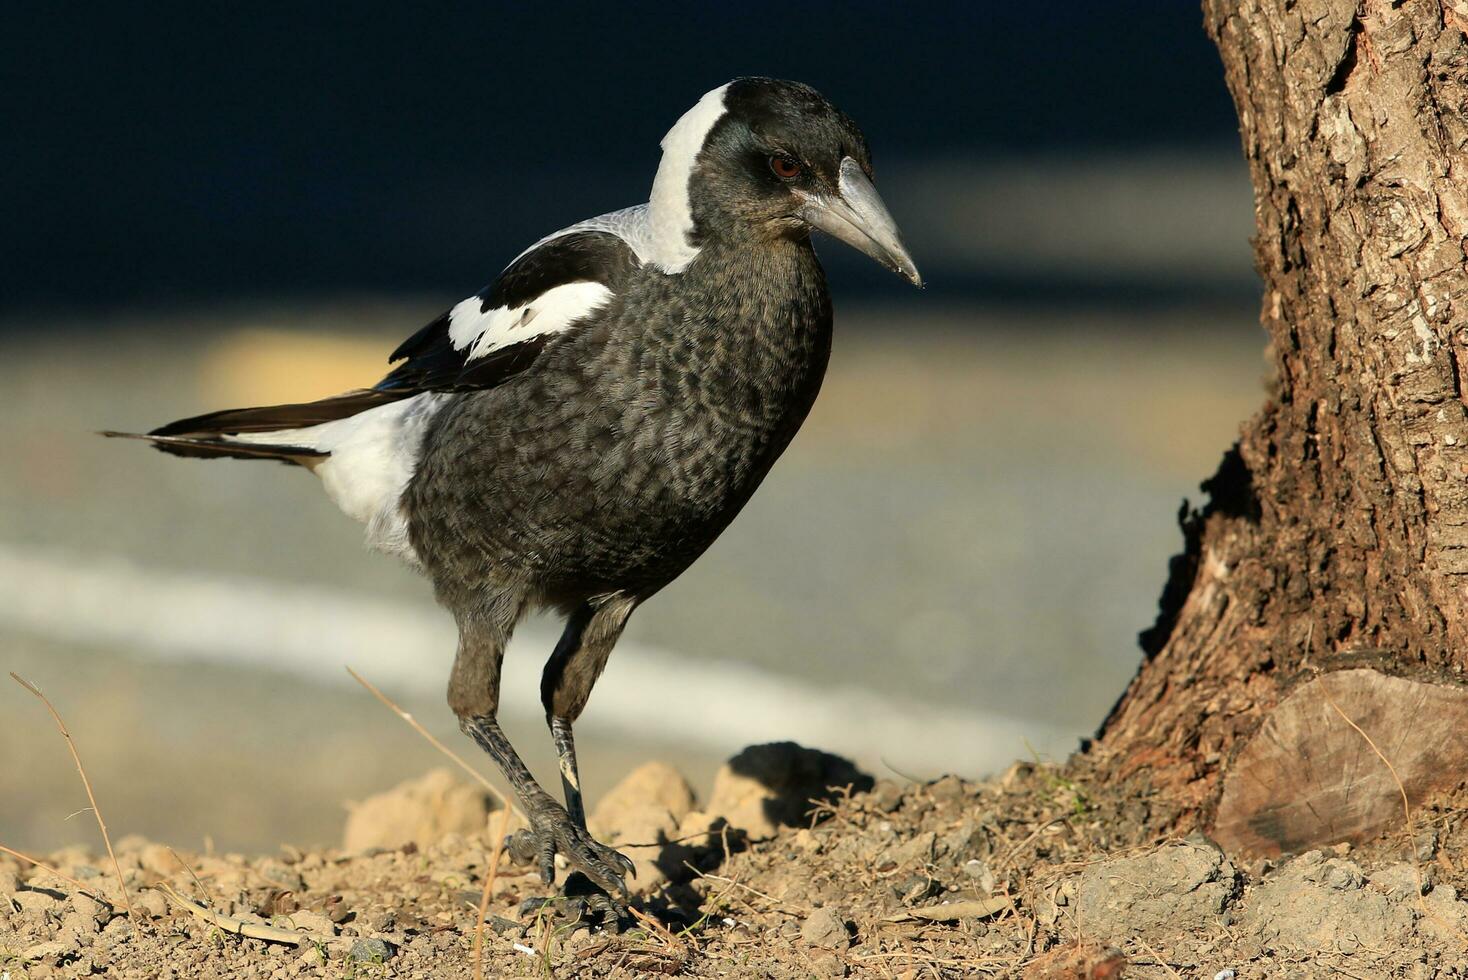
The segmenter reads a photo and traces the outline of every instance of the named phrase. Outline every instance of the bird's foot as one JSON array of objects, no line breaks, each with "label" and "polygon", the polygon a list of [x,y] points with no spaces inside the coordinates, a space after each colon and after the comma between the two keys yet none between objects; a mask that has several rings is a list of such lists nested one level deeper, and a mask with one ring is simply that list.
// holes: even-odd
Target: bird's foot
[{"label": "bird's foot", "polygon": [[550,915],[573,931],[580,928],[595,929],[599,928],[611,934],[618,934],[631,920],[625,905],[594,884],[581,872],[573,872],[567,879],[560,895],[527,898],[521,904],[519,910],[522,919],[539,915]]},{"label": "bird's foot", "polygon": [[[585,899],[601,908],[603,898],[615,911],[618,918],[625,915],[629,895],[624,879],[629,874],[635,876],[635,866],[626,856],[597,841],[571,819],[564,808],[547,795],[542,798],[527,801],[526,812],[530,827],[516,832],[507,839],[506,846],[516,863],[538,865],[542,880],[547,884],[554,882],[556,854],[562,855],[573,869],[581,873],[569,876],[565,892],[566,898]],[[576,884],[573,896],[573,885],[579,877],[586,885]]]}]

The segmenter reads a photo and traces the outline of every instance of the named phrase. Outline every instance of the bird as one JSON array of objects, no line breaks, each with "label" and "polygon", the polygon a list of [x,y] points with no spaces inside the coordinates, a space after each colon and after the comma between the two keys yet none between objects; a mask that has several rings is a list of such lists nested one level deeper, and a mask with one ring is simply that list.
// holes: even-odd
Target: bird
[{"label": "bird", "polygon": [[[458,626],[458,640],[446,697],[462,731],[491,757],[514,791],[528,824],[517,843],[551,886],[558,854],[609,918],[626,915],[630,860],[588,832],[572,730],[633,611],[689,568],[740,512],[800,428],[820,390],[831,348],[833,313],[826,279],[810,238],[815,230],[848,244],[920,287],[924,283],[875,184],[868,142],[853,120],[806,83],[741,76],[704,94],[667,132],[647,202],[569,225],[523,250],[487,285],[412,334],[389,355],[387,374],[374,386],[311,402],[218,411],[172,422],[146,433],[104,432],[143,440],[177,457],[279,460],[313,472],[340,510],[365,524],[367,543],[420,569]],[[541,697],[563,784],[559,802],[538,783],[497,722],[503,652],[521,615],[536,607],[562,615],[566,625],[542,672]]]}]

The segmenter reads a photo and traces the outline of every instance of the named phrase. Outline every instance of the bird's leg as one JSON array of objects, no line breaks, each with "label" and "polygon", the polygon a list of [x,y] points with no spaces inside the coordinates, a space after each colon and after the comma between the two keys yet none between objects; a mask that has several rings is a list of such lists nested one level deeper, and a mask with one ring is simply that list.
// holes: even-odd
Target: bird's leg
[{"label": "bird's leg", "polygon": [[556,749],[566,808],[571,818],[579,827],[586,828],[586,818],[577,765],[571,722],[565,718],[552,717],[549,724]]},{"label": "bird's leg", "polygon": [[[567,811],[571,819],[585,832],[585,811],[575,751],[572,723],[584,708],[591,690],[636,603],[635,599],[620,594],[581,604],[572,613],[543,674],[542,699],[557,752]],[[577,896],[608,922],[621,915],[609,893],[601,894],[596,877],[571,875],[564,886],[567,896]]]},{"label": "bird's leg", "polygon": [[459,616],[459,646],[449,684],[449,703],[459,718],[461,729],[491,756],[513,789],[530,824],[531,856],[537,860],[542,879],[548,884],[554,882],[554,858],[558,852],[604,894],[619,896],[623,904],[628,896],[623,878],[633,870],[629,859],[597,841],[573,821],[565,809],[540,787],[498,724],[496,716],[503,651],[519,612],[519,604],[506,602],[485,612]]},{"label": "bird's leg", "polygon": [[511,841],[512,857],[537,860],[542,880],[548,885],[554,882],[556,853],[563,855],[569,864],[605,893],[618,896],[624,906],[628,898],[624,877],[634,871],[630,860],[613,849],[597,841],[583,828],[575,823],[564,808],[539,786],[493,717],[461,718],[461,727],[492,757],[514,789],[530,824],[528,833],[516,834]]}]

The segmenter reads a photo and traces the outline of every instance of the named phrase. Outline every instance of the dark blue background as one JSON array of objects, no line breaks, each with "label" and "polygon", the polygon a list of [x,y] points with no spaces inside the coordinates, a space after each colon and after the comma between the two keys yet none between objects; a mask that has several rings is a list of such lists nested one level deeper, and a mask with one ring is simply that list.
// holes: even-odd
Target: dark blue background
[{"label": "dark blue background", "polygon": [[[873,142],[878,170],[908,161],[1199,145],[1233,151],[1235,124],[1215,53],[1189,0],[1053,0],[1045,3],[822,4],[754,2],[685,8],[638,3],[514,6],[426,3],[206,9],[190,4],[110,5],[102,9],[38,3],[0,13],[0,112],[0,309],[143,305],[360,291],[429,291],[451,297],[477,287],[527,242],[572,220],[645,199],[662,133],[700,94],[738,74],[769,74],[808,80],[854,116]],[[1003,283],[954,276],[969,292],[1002,289]],[[902,284],[863,275],[863,288],[896,291]]]}]

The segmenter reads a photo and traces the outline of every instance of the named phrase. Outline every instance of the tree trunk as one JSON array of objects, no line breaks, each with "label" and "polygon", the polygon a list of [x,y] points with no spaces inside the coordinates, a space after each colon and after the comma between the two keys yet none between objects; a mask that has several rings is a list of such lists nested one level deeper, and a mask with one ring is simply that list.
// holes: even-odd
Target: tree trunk
[{"label": "tree trunk", "polygon": [[1228,771],[1277,705],[1320,672],[1359,667],[1436,684],[1457,681],[1468,659],[1468,402],[1461,378],[1468,363],[1468,282],[1464,249],[1468,213],[1468,0],[1203,0],[1206,27],[1220,51],[1256,193],[1256,265],[1263,282],[1262,321],[1269,335],[1275,374],[1266,401],[1204,488],[1211,500],[1183,517],[1186,551],[1173,562],[1157,624],[1142,636],[1145,662],[1099,733],[1095,750],[1102,771],[1114,778],[1147,778],[1182,824],[1211,824]]}]

